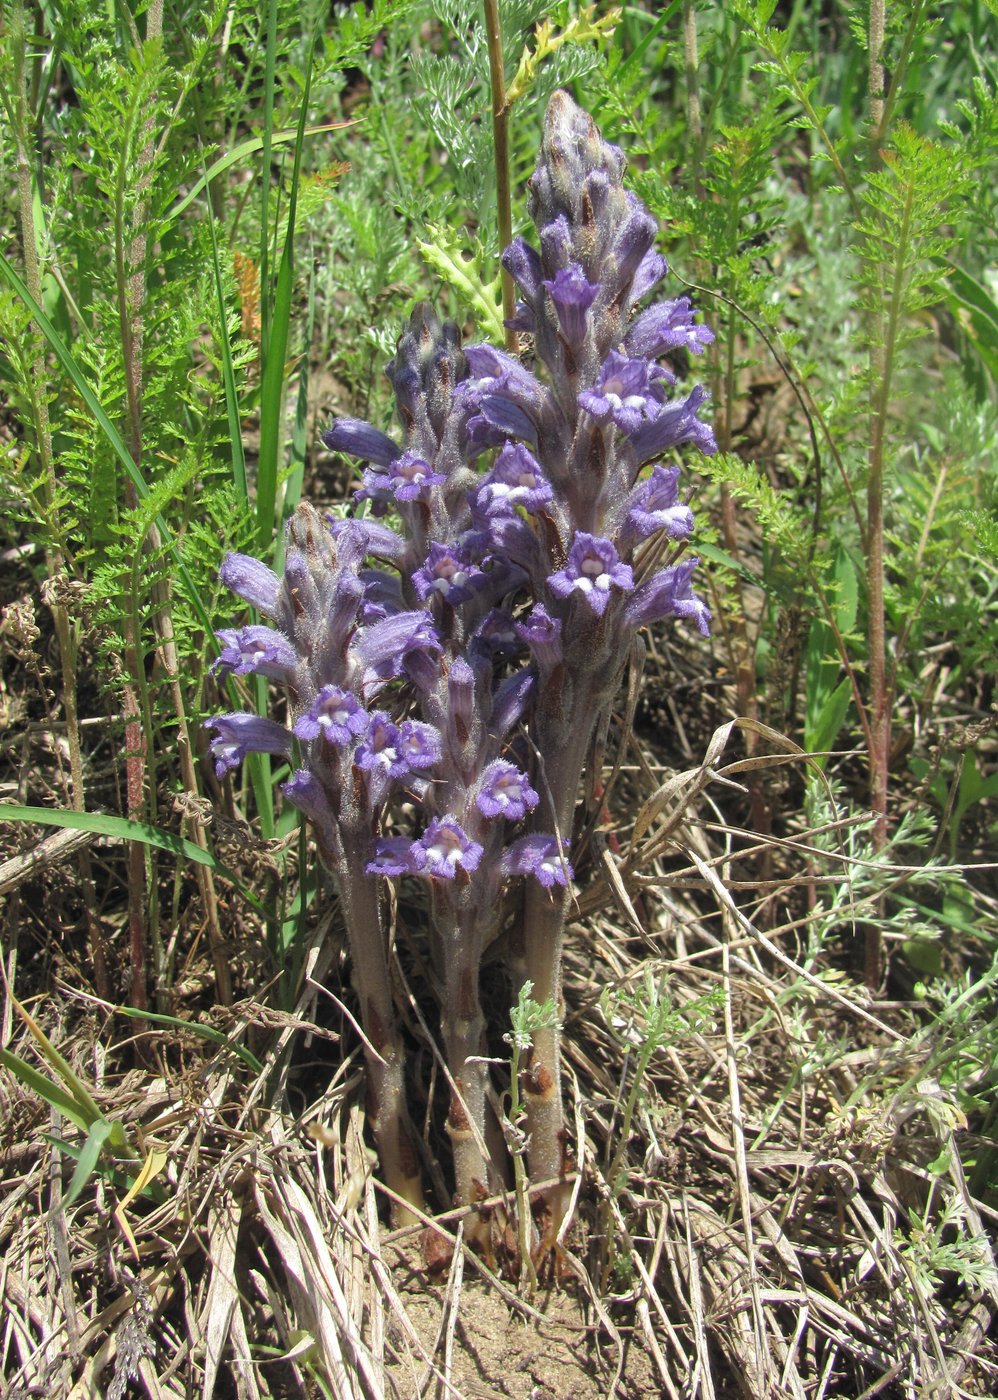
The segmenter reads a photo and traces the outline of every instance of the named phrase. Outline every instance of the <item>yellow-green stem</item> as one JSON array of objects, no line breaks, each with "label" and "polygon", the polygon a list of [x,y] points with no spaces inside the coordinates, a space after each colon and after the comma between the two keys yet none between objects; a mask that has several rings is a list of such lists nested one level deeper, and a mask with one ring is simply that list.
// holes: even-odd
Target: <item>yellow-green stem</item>
[{"label": "yellow-green stem", "polygon": [[[489,59],[496,183],[497,221],[500,249],[505,249],[512,240],[512,225],[508,129],[509,107],[507,102],[498,0],[484,0],[484,7]],[[508,322],[515,315],[515,291],[512,278],[506,270],[501,268],[501,283],[504,320]],[[513,354],[519,349],[517,333],[507,325],[505,332],[506,347]]]}]

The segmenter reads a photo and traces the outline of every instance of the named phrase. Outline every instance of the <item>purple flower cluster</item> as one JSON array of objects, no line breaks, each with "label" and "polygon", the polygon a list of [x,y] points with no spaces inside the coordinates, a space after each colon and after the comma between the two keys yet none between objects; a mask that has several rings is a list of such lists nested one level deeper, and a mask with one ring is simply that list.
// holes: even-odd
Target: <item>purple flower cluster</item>
[{"label": "purple flower cluster", "polygon": [[[416,307],[388,370],[402,430],[398,440],[365,421],[338,419],[324,436],[326,446],[362,462],[359,518],[331,523],[303,504],[290,522],[283,578],[248,556],[229,555],[222,580],[266,622],[221,632],[220,674],[261,674],[287,690],[289,723],[230,713],[209,720],[216,771],[222,777],[250,751],[297,759],[283,792],[313,823],[321,853],[349,908],[356,881],[407,876],[429,880],[442,984],[461,1009],[447,1048],[465,1100],[453,1123],[484,1111],[480,1075],[466,1066],[481,1019],[476,990],[480,954],[498,927],[504,886],[526,877],[521,947],[537,935],[532,923],[560,930],[571,867],[566,857],[581,774],[592,735],[611,705],[637,629],[672,616],[708,632],[709,611],[691,587],[696,560],[678,558],[693,529],[692,511],[679,497],[679,468],[667,460],[685,443],[713,452],[712,431],[697,417],[706,393],[672,394],[675,374],[658,360],[672,351],[700,353],[713,338],[684,298],[642,304],[666,273],[654,220],[623,184],[624,159],[565,93],[556,93],[548,109],[541,157],[529,189],[537,246],[517,236],[502,257],[520,292],[513,327],[532,337],[538,373],[492,344],[467,344],[426,306]],[[480,1166],[454,1126],[459,1194],[472,1198]],[[424,817],[410,826],[414,800]]]}]

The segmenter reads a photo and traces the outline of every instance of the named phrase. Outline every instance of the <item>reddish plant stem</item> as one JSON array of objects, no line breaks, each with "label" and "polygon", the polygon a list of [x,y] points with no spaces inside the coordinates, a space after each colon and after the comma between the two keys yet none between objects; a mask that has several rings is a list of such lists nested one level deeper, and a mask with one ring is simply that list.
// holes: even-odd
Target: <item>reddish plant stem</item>
[{"label": "reddish plant stem", "polygon": [[445,987],[442,1026],[447,1062],[454,1084],[446,1127],[452,1143],[457,1203],[472,1204],[490,1194],[489,1165],[485,1151],[487,1066],[481,1060],[484,1053],[485,1020],[479,997],[479,978],[485,921],[472,895],[475,885],[470,883],[461,888],[434,889],[434,921],[441,939]]}]

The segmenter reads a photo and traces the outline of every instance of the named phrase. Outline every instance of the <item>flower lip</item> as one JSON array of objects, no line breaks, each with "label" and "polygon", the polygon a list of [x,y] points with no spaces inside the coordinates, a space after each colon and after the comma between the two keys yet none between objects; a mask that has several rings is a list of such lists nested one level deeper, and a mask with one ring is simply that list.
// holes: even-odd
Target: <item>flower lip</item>
[{"label": "flower lip", "polygon": [[581,264],[574,262],[559,270],[552,279],[545,280],[543,285],[547,290],[556,312],[561,330],[572,349],[578,348],[585,340],[591,320],[590,309],[600,292],[600,285],[589,281],[586,277]]},{"label": "flower lip", "polygon": [[640,626],[672,616],[692,621],[704,637],[709,635],[711,614],[703,600],[691,590],[692,574],[699,563],[699,558],[691,557],[659,571],[643,582],[628,601],[625,615],[630,625]]},{"label": "flower lip", "polygon": [[501,869],[506,876],[531,875],[544,887],[550,889],[557,885],[565,887],[572,878],[574,873],[571,866],[560,850],[556,836],[534,832],[511,843],[502,856]]},{"label": "flower lip", "polygon": [[680,540],[689,538],[694,528],[693,512],[688,506],[680,503],[678,497],[679,468],[658,466],[654,467],[649,479],[640,483],[632,493],[623,531],[624,540],[643,539],[662,529],[671,539]]},{"label": "flower lip", "polygon": [[714,339],[714,334],[707,326],[696,323],[690,299],[684,296],[675,300],[656,303],[638,315],[631,325],[625,338],[625,347],[629,355],[654,359],[671,349],[683,348],[695,354],[701,354]]},{"label": "flower lip", "polygon": [[521,443],[509,443],[500,451],[493,468],[483,480],[474,495],[472,506],[477,515],[488,517],[511,514],[518,506],[532,514],[536,514],[553,499],[552,487],[532,453]]},{"label": "flower lip", "polygon": [[299,739],[310,741],[321,738],[333,746],[340,747],[348,745],[365,732],[371,718],[362,707],[354,694],[335,685],[327,685],[321,689],[310,707],[299,717],[294,726],[294,733]]},{"label": "flower lip", "polygon": [[389,465],[387,476],[387,484],[398,502],[405,502],[427,498],[430,490],[433,486],[443,484],[446,480],[445,475],[434,470],[430,463],[417,453],[412,451],[408,451]]},{"label": "flower lip", "polygon": [[442,744],[439,732],[433,725],[413,720],[405,720],[398,728],[398,748],[401,758],[410,770],[420,770],[430,768],[442,758]]},{"label": "flower lip", "polygon": [[374,854],[365,867],[365,873],[390,877],[421,873],[425,865],[425,854],[420,846],[415,842],[406,838],[394,836],[377,838],[374,843]]},{"label": "flower lip", "polygon": [[640,357],[632,358],[612,350],[603,365],[595,387],[578,394],[578,404],[600,423],[611,419],[624,433],[633,434],[648,420],[654,420],[660,412],[665,395],[663,385],[673,378],[668,371]]},{"label": "flower lip", "polygon": [[520,820],[538,805],[540,799],[524,773],[513,764],[503,760],[497,760],[487,766],[482,775],[475,805],[486,818],[504,817],[512,821]]},{"label": "flower lip", "polygon": [[391,720],[387,712],[379,711],[371,715],[369,728],[363,742],[358,746],[355,756],[357,767],[365,771],[378,771],[393,779],[401,779],[408,775],[411,767],[403,751],[402,740],[399,729]]},{"label": "flower lip", "polygon": [[447,815],[442,818],[433,820],[415,845],[421,849],[425,858],[424,872],[441,879],[455,880],[458,869],[470,873],[477,869],[484,851],[480,844],[471,840],[455,817]]},{"label": "flower lip", "polygon": [[437,594],[453,606],[470,599],[479,583],[484,579],[483,571],[465,553],[459,545],[431,542],[424,565],[412,575],[412,582],[418,596],[424,601]]},{"label": "flower lip", "polygon": [[550,576],[547,584],[556,597],[567,598],[575,591],[580,592],[591,609],[598,617],[604,614],[613,586],[625,592],[633,589],[633,573],[630,566],[621,562],[614,545],[610,540],[579,531],[574,538],[565,568]]}]

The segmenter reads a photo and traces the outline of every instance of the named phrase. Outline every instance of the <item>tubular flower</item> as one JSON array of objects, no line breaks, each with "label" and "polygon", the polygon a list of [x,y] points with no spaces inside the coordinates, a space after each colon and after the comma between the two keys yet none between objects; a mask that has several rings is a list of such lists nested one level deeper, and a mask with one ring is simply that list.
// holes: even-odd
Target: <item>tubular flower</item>
[{"label": "tubular flower", "polygon": [[291,751],[291,738],[286,729],[272,720],[241,712],[218,715],[204,723],[206,728],[216,730],[210,742],[211,753],[215,763],[216,776],[220,778],[241,764],[248,753],[264,753],[288,758]]},{"label": "tubular flower", "polygon": [[539,804],[539,796],[531,786],[526,775],[513,764],[503,760],[495,760],[484,770],[475,802],[480,812],[487,818],[503,817],[512,821],[520,820]]},{"label": "tubular flower", "polygon": [[580,593],[596,616],[602,616],[606,609],[612,587],[629,592],[633,587],[633,574],[630,566],[621,562],[612,541],[581,532],[575,535],[566,566],[549,577],[548,586],[557,598],[567,598],[574,592]]}]

